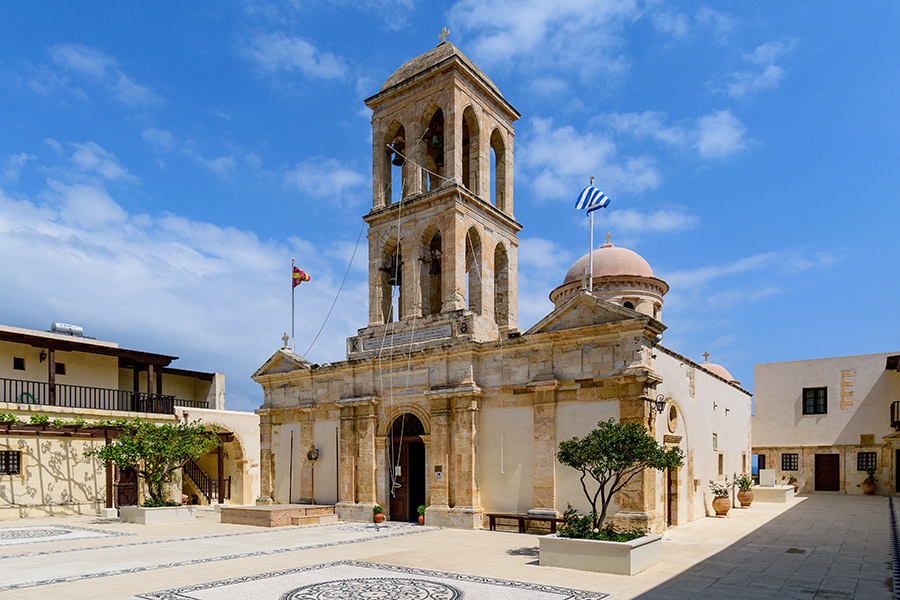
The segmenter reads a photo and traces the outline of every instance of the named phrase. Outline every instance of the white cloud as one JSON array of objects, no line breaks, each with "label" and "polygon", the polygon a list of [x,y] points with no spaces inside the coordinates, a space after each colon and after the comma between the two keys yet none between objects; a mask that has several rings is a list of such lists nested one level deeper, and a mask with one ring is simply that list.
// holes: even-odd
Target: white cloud
[{"label": "white cloud", "polygon": [[[119,342],[123,346],[182,356],[175,367],[226,372],[229,408],[254,409],[261,401],[261,390],[248,377],[280,344],[281,333],[290,328],[289,277],[291,255],[314,277],[303,289],[303,326],[297,328],[297,350],[305,350],[329,309],[347,261],[345,240],[340,240],[340,247],[319,248],[299,238],[283,242],[261,240],[252,232],[171,215],[129,215],[102,187],[51,181],[38,201],[29,198],[14,199],[0,190],[0,256],[17,256],[17,260],[0,262],[0,278],[17,293],[0,299],[0,309],[10,324],[37,328],[55,319],[80,323],[90,335]],[[367,319],[365,274],[351,276],[329,321],[310,358],[316,361],[344,356],[344,337]],[[365,239],[355,260],[365,262]]]},{"label": "white cloud", "polygon": [[3,171],[4,178],[11,181],[17,181],[26,163],[37,158],[33,155],[23,152],[21,153],[13,154],[8,156],[4,164]]},{"label": "white cloud", "polygon": [[120,165],[116,157],[94,142],[72,143],[71,145],[75,150],[72,155],[71,162],[79,171],[90,174],[96,174],[108,180],[135,180],[136,178]]},{"label": "white cloud", "polygon": [[685,38],[689,35],[691,27],[689,17],[683,13],[672,10],[660,10],[651,12],[651,20],[656,30],[669,35],[677,39]]},{"label": "white cloud", "polygon": [[733,72],[723,77],[719,83],[708,82],[708,85],[715,91],[723,93],[735,99],[741,99],[754,96],[760,92],[777,88],[786,75],[785,69],[777,63],[789,57],[797,46],[797,40],[790,38],[767,42],[756,47],[753,52],[748,53],[743,56],[744,61],[748,63],[750,68]]},{"label": "white cloud", "polygon": [[31,88],[46,95],[58,89],[66,89],[83,96],[83,92],[69,83],[68,76],[74,76],[100,86],[107,90],[115,99],[132,108],[146,107],[161,102],[160,96],[149,87],[136,82],[121,69],[115,59],[99,50],[80,44],[59,44],[50,48],[50,56],[54,63],[62,70],[63,74],[58,74],[45,68],[39,69],[30,81]]},{"label": "white cloud", "polygon": [[311,43],[299,37],[286,35],[282,33],[260,34],[252,38],[242,51],[251,58],[265,71],[272,74],[284,71],[297,71],[308,77],[322,79],[332,79],[344,77],[346,68],[341,59],[332,53],[319,50]]},{"label": "white cloud", "polygon": [[627,233],[634,232],[676,232],[695,228],[699,223],[699,217],[685,213],[683,208],[676,209],[662,209],[652,212],[646,212],[630,209],[611,210],[607,215],[607,221],[619,231]]},{"label": "white cloud", "polygon": [[621,53],[625,43],[622,33],[623,27],[641,15],[636,0],[558,0],[552,3],[541,0],[503,0],[487,3],[477,0],[459,0],[449,10],[450,28],[461,32],[466,47],[478,64],[487,67],[509,64],[531,71],[536,67],[547,67],[557,71],[563,69],[575,71],[586,77],[599,71],[614,74],[627,70],[628,63]]},{"label": "white cloud", "polygon": [[570,199],[572,187],[584,182],[588,176],[593,175],[608,188],[637,193],[659,186],[660,177],[652,158],[644,155],[620,158],[613,140],[591,131],[580,131],[571,126],[554,127],[552,119],[535,118],[530,121],[530,127],[520,147],[518,158],[538,199]]},{"label": "white cloud", "polygon": [[295,187],[302,193],[321,198],[330,198],[337,204],[347,193],[360,187],[366,182],[366,178],[361,174],[335,159],[318,157],[299,162],[295,165],[294,169],[287,171],[284,175],[285,181]]},{"label": "white cloud", "polygon": [[745,138],[746,128],[729,110],[722,110],[700,118],[697,124],[697,137],[694,146],[703,157],[710,158],[724,158],[746,148],[746,142]]},{"label": "white cloud", "polygon": [[518,264],[518,326],[525,330],[552,311],[553,306],[549,299],[549,292],[562,283],[564,276],[575,260],[572,254],[565,248],[550,240],[539,238],[521,238],[517,256]]},{"label": "white cloud", "polygon": [[746,128],[741,121],[728,110],[720,110],[694,120],[690,120],[674,125],[667,125],[665,113],[654,111],[646,111],[642,113],[615,113],[609,116],[609,121],[617,131],[631,134],[638,138],[649,137],[657,141],[679,148],[692,148],[705,158],[725,158],[747,147]]},{"label": "white cloud", "polygon": [[175,148],[179,143],[178,139],[171,133],[166,130],[158,128],[147,128],[142,133],[142,139],[155,148],[163,150],[170,150]]},{"label": "white cloud", "polygon": [[739,24],[740,20],[731,15],[717,11],[708,7],[701,7],[695,15],[695,19],[699,25],[710,30],[718,43],[723,44],[727,43]]},{"label": "white cloud", "polygon": [[[227,179],[234,171],[238,167],[240,150],[238,149],[228,155],[210,158],[199,151],[197,142],[193,140],[181,140],[169,131],[159,128],[152,127],[144,129],[141,138],[159,153],[178,149],[182,154],[191,158],[200,165],[222,178]],[[243,156],[249,165],[258,166],[262,163],[257,155],[251,154]],[[165,161],[158,160],[160,167],[165,167]]]}]

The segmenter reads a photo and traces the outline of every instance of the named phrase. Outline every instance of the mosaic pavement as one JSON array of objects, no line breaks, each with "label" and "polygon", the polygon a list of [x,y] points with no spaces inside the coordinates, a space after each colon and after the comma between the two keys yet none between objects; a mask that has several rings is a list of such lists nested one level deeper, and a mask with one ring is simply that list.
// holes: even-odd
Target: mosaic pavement
[{"label": "mosaic pavement", "polygon": [[512,600],[600,600],[608,595],[554,586],[358,561],[337,561],[333,562],[164,590],[137,596],[149,600],[243,600],[249,598],[261,600],[341,600],[381,599],[402,600],[454,600],[473,599]]},{"label": "mosaic pavement", "polygon": [[79,539],[98,538],[131,535],[126,533],[91,529],[87,528],[67,525],[63,526],[45,526],[0,527],[0,547],[45,542],[56,542]]}]

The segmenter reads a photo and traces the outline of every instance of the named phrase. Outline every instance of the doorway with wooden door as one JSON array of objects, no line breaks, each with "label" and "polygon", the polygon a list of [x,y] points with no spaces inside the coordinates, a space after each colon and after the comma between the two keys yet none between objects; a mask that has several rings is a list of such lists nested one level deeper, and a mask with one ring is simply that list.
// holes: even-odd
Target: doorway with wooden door
[{"label": "doorway with wooden door", "polygon": [[421,422],[414,414],[406,413],[395,419],[390,431],[388,447],[389,465],[390,507],[390,519],[394,521],[410,522],[418,520],[418,507],[425,504],[425,447],[421,437],[425,432]]},{"label": "doorway with wooden door", "polygon": [[840,456],[837,454],[815,454],[815,491],[840,491]]},{"label": "doorway with wooden door", "polygon": [[117,507],[138,505],[138,475],[136,470],[132,467],[128,467],[124,469],[117,469],[116,487],[117,489]]}]

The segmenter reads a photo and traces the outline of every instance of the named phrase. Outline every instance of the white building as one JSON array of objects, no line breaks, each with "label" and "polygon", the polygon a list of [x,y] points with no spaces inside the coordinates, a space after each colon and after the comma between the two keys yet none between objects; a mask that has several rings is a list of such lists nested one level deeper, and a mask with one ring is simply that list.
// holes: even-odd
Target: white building
[{"label": "white building", "polygon": [[801,492],[828,491],[861,494],[860,484],[866,477],[866,468],[875,467],[878,494],[897,493],[900,482],[897,470],[900,465],[900,355],[895,352],[761,364],[755,365],[755,405],[752,420],[752,441],[754,454],[759,455],[759,468],[775,469],[778,480],[786,480],[792,475],[798,479]]}]

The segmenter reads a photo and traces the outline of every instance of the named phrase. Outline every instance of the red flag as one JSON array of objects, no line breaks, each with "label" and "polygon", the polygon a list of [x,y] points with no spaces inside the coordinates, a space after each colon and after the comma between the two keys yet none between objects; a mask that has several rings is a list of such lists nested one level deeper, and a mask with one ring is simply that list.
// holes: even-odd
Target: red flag
[{"label": "red flag", "polygon": [[293,267],[292,282],[292,288],[296,286],[305,281],[309,281],[310,277],[307,273],[295,266]]}]

